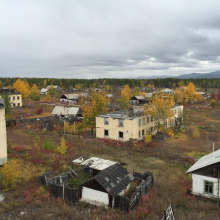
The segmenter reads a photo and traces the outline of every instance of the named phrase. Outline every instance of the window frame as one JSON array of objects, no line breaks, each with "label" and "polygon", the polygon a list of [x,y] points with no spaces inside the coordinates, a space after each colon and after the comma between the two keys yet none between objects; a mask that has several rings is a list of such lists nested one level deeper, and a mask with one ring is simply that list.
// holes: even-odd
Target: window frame
[{"label": "window frame", "polygon": [[[204,180],[204,193],[207,194],[213,195],[214,187],[214,182],[208,181],[209,180]],[[210,186],[208,186],[208,191],[206,191],[206,183],[209,183],[207,184],[211,183],[212,185],[212,192],[210,192]]]}]

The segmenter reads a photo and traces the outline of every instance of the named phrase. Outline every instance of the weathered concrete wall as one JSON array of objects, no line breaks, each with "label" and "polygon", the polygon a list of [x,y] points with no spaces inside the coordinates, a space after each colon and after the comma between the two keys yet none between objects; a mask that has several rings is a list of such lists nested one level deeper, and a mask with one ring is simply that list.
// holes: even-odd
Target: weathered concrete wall
[{"label": "weathered concrete wall", "polygon": [[5,113],[5,108],[0,108],[0,165],[1,165],[5,162],[7,162],[7,145],[6,130]]}]

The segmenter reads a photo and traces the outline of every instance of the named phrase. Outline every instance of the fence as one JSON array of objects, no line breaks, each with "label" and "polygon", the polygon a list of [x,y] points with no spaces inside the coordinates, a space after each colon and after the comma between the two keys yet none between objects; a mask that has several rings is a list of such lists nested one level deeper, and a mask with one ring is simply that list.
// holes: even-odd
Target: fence
[{"label": "fence", "polygon": [[[78,169],[71,172],[72,173],[69,172],[50,178],[49,177],[52,171],[50,171],[40,176],[39,175],[40,183],[47,186],[50,196],[60,197],[64,200],[66,199],[72,202],[79,202],[79,201],[81,197],[81,187],[76,188],[76,189],[68,187],[65,184],[71,176],[76,176],[76,172],[85,169],[84,167]],[[138,181],[141,184],[135,188],[134,192],[130,198],[129,198],[125,196],[116,196],[114,199],[114,208],[118,208],[125,211],[130,211],[138,202],[140,198],[143,194],[147,193],[154,183],[153,174],[149,172],[146,172],[142,174],[137,172],[134,172],[133,177],[134,175],[134,180]]]},{"label": "fence", "polygon": [[175,217],[172,205],[170,204],[168,208],[166,209],[168,210],[164,210],[164,215],[162,219],[163,220],[175,220]]},{"label": "fence", "polygon": [[149,172],[147,172],[143,174],[135,172],[134,171],[134,176],[136,180],[140,180],[141,181],[140,185],[136,187],[134,192],[132,196],[130,198],[123,196],[117,196],[115,199],[115,205],[114,203],[115,208],[119,208],[122,210],[126,211],[130,211],[138,202],[141,196],[142,195],[148,192],[149,190],[153,185],[154,180],[153,178],[153,174]]}]

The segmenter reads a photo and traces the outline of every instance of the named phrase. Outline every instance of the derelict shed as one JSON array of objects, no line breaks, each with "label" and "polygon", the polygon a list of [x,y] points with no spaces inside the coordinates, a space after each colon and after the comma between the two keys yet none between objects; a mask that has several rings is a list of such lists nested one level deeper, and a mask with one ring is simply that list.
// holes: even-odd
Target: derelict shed
[{"label": "derelict shed", "polygon": [[109,207],[114,208],[114,199],[119,195],[124,195],[125,192],[129,189],[130,185],[130,184],[134,178],[127,170],[118,163],[115,164],[101,171],[91,179],[81,185],[82,187],[82,196],[81,200],[88,201],[92,203],[98,205],[96,204],[104,205]]},{"label": "derelict shed", "polygon": [[215,199],[219,198],[220,192],[220,185],[219,187],[220,181],[219,182],[220,174],[220,150],[217,150],[199,159],[187,172],[188,173],[192,173],[192,189],[191,193],[196,195],[200,195],[204,197],[211,198],[215,198]]},{"label": "derelict shed", "polygon": [[77,116],[80,112],[80,108],[78,107],[69,107],[55,106],[55,107],[52,112],[52,115],[55,116],[65,116],[63,117],[72,116]]}]

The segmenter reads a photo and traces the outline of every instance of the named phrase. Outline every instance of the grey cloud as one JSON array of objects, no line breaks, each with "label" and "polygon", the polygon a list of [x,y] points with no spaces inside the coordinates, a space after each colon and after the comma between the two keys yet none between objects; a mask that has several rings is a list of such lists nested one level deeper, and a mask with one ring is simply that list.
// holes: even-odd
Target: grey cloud
[{"label": "grey cloud", "polygon": [[[176,75],[198,71],[203,72],[219,70],[220,36],[219,12],[220,2],[216,0],[211,2],[204,0],[187,1],[183,0],[176,1],[172,0],[162,1],[158,0],[150,1],[136,1],[126,0],[118,1],[114,0],[110,1],[93,0],[71,1],[54,0],[53,2],[40,0],[36,1],[1,1],[0,26],[0,76],[23,76],[88,78],[107,77],[133,77],[141,75]],[[207,61],[209,65],[204,65],[202,61]]]}]

